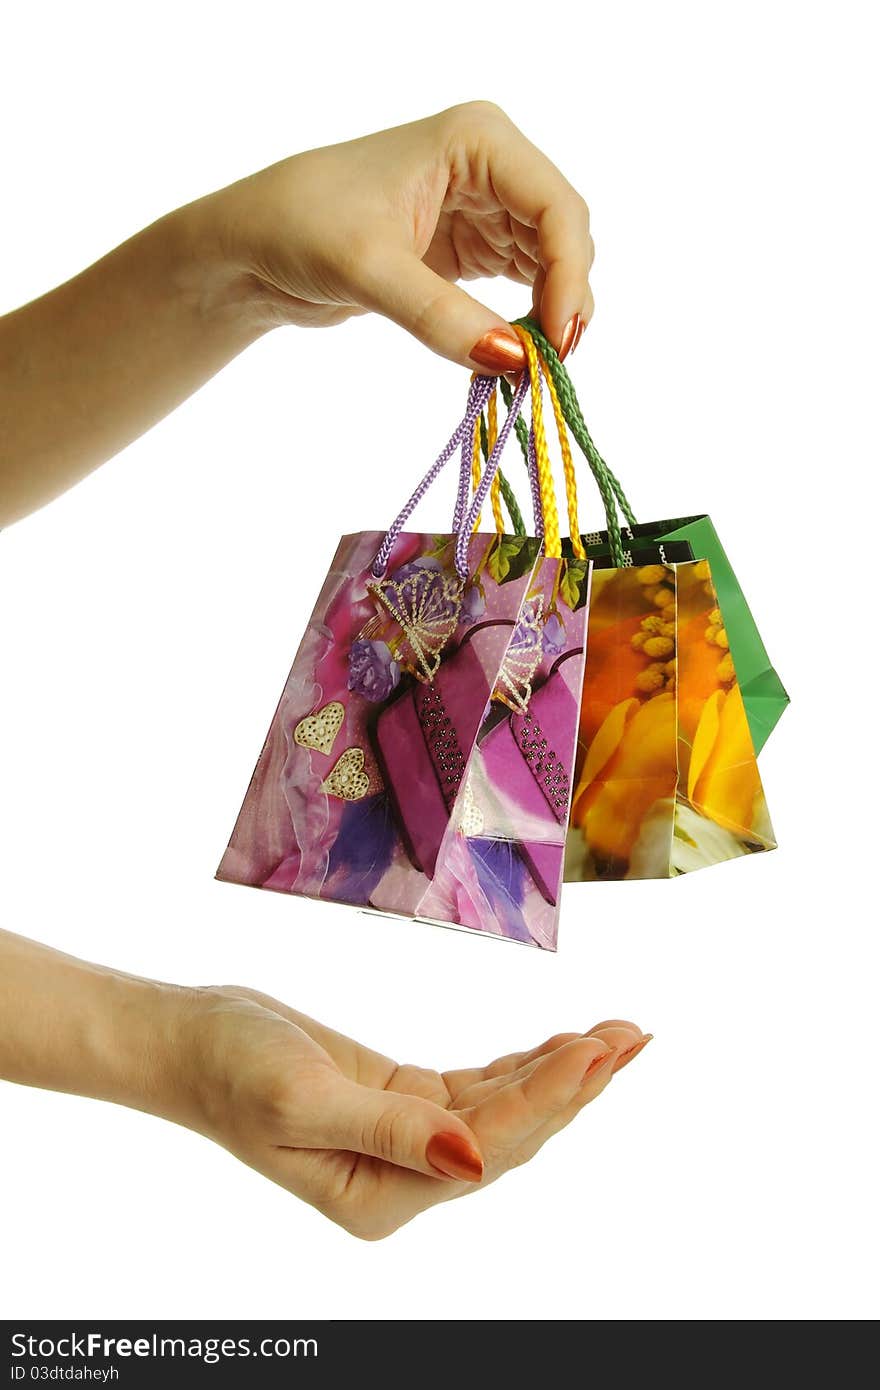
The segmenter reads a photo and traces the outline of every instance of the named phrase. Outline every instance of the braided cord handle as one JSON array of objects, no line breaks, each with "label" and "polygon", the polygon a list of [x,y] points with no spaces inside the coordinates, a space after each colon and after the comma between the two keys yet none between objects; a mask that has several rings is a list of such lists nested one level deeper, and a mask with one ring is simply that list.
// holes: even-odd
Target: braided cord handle
[{"label": "braided cord handle", "polygon": [[[453,529],[457,535],[461,525],[471,486],[475,493],[481,478],[480,453],[487,462],[498,438],[497,380],[493,380],[486,407],[477,419],[469,442],[467,434],[462,436],[462,459],[458,494]],[[490,496],[496,532],[500,537],[506,530],[500,499],[504,498],[515,534],[525,536],[526,530],[518,502],[499,465],[491,485]],[[471,376],[471,392],[479,378]],[[480,520],[478,515],[474,528],[475,532],[479,530]],[[521,418],[517,416],[516,425],[521,425]],[[511,398],[506,401],[510,408]]]},{"label": "braided cord handle", "polygon": [[[504,534],[505,524],[501,504],[501,475],[499,467],[491,486],[490,495],[496,532],[499,536]],[[497,389],[493,389],[489,399],[486,413],[487,423],[487,442],[490,454],[497,441],[498,429],[497,406]],[[474,481],[477,485],[480,466],[479,449],[475,456],[476,471]],[[483,415],[478,423],[482,434]]]},{"label": "braided cord handle", "polygon": [[[452,525],[452,532],[457,535],[461,528],[468,505],[472,464],[477,427],[482,411],[483,405],[493,389],[492,379],[482,378],[472,375],[470,383],[467,407],[465,417],[460,426],[460,444],[461,456],[458,487]],[[473,412],[475,406],[480,406],[475,415]]]},{"label": "braided cord handle", "polygon": [[[435,461],[391,525],[382,542],[371,567],[374,578],[381,579],[384,575],[393,546],[410,516],[463,439],[470,439],[477,419],[482,411],[493,385],[493,377],[478,377],[472,384],[465,416],[459,424]],[[467,540],[470,534],[470,528],[461,529],[461,518],[458,525],[454,524],[454,529],[458,534],[457,558],[464,538],[465,571],[459,567],[459,576],[464,577],[466,573]],[[465,490],[468,486],[469,476],[463,469]],[[525,395],[525,376],[522,395]]]},{"label": "braided cord handle", "polygon": [[620,483],[596,446],[587,428],[571,378],[551,343],[547,340],[539,326],[532,318],[525,318],[522,322],[534,339],[547,362],[563,406],[565,417],[580,446],[593,467],[597,468],[607,476],[621,511],[630,526],[638,524]]},{"label": "braided cord handle", "polygon": [[546,381],[556,424],[564,472],[569,524],[569,532],[574,556],[581,560],[586,560],[586,552],[581,538],[578,517],[577,494],[577,482],[566,425],[555,384],[544,357],[539,353],[540,366]]},{"label": "braided cord handle", "polygon": [[474,528],[474,524],[482,509],[493,482],[504,447],[518,417],[531,381],[531,372],[523,372],[518,386],[513,396],[510,409],[499,431],[495,445],[491,452],[467,514],[458,533],[455,555],[456,570],[463,579],[467,573],[468,544]]},{"label": "braided cord handle", "polygon": [[544,425],[542,397],[542,376],[535,346],[527,331],[517,327],[516,331],[522,342],[526,354],[531,395],[533,448],[535,467],[530,476],[537,479],[543,525],[544,553],[549,558],[561,558],[561,541],[558,513]]},{"label": "braided cord handle", "polygon": [[[475,492],[479,484],[481,475],[481,438],[483,418],[482,413],[475,423],[471,454],[471,482]],[[488,399],[488,413],[490,417],[490,432],[491,426],[492,403],[495,399],[495,393],[494,388]],[[497,473],[490,490],[494,510],[496,498]],[[490,451],[497,439],[497,406],[496,408],[494,437],[490,447]],[[479,530],[481,518],[478,514],[474,528],[475,532]]]},{"label": "braided cord handle", "polygon": [[518,323],[533,339],[540,351],[555,385],[565,419],[574,437],[585,456],[599,488],[605,510],[611,555],[615,565],[621,568],[624,564],[624,551],[620,531],[618,508],[630,526],[636,525],[635,515],[620,483],[599,452],[588,430],[571,380],[557,353],[534,320],[527,316]]},{"label": "braided cord handle", "polygon": [[[522,537],[526,535],[525,523],[515,495],[503,471],[499,465],[489,492],[497,536],[502,536],[508,532],[501,504],[502,498],[510,520],[513,534]],[[487,407],[478,421],[479,443],[483,461],[487,462],[497,439],[498,427],[498,391],[493,388]],[[481,468],[475,451],[472,472],[472,479],[474,490],[479,484]],[[515,429],[522,423],[521,417],[516,422]],[[510,397],[507,401],[509,409]]]},{"label": "braided cord handle", "polygon": [[[499,465],[492,488],[497,484],[513,528],[513,534],[524,537],[526,533],[525,521],[510,482]],[[484,462],[488,460],[489,455],[497,437],[497,426],[495,436],[491,435],[484,416],[480,423],[480,433],[481,446]],[[499,518],[496,513],[496,529],[500,535],[504,533],[503,517]],[[514,428],[518,431],[523,422],[521,416],[517,421]],[[512,399],[512,391],[507,401],[508,408]]]},{"label": "braided cord handle", "polygon": [[[515,424],[515,430],[521,450],[529,479],[535,529],[536,533],[539,537],[543,535],[543,521],[540,515],[540,504],[539,495],[536,488],[536,478],[532,468],[533,460],[531,456],[530,431],[521,415]],[[499,382],[501,394],[507,408],[510,408],[513,394],[512,389],[505,377],[500,377]]]}]

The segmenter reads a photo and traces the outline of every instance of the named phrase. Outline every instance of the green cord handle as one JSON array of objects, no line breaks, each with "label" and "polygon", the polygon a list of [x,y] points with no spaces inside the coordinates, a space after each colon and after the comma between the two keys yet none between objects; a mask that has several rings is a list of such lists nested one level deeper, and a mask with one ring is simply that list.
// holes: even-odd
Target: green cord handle
[{"label": "green cord handle", "polygon": [[[529,466],[528,445],[528,428],[522,415],[516,421],[515,430],[521,449],[527,470]],[[499,380],[502,397],[506,408],[509,412],[513,397],[513,391],[506,379],[502,376]]]},{"label": "green cord handle", "polygon": [[531,335],[547,360],[565,416],[581,448],[592,465],[605,473],[608,478],[621,511],[630,526],[637,524],[631,507],[618,480],[598,450],[588,430],[571,380],[556,351],[535,321],[528,317],[519,321]]},{"label": "green cord handle", "polygon": [[[525,317],[517,321],[529,332],[546,361],[557,392],[564,417],[572,434],[586,458],[600,491],[605,511],[611,556],[616,567],[624,567],[624,549],[620,531],[618,509],[630,526],[636,525],[635,516],[620,483],[599,452],[587,428],[571,379],[552,345],[532,318]],[[523,423],[522,433],[518,428],[517,434],[527,459],[527,432]],[[502,378],[502,394],[507,383]]]}]

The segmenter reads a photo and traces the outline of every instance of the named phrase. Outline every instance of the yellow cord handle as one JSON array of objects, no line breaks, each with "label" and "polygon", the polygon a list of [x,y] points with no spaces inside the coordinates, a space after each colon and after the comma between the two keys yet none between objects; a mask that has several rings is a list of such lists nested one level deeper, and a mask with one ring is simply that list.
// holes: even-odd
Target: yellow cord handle
[{"label": "yellow cord handle", "polygon": [[[500,537],[506,533],[505,520],[501,504],[501,481],[497,470],[490,489],[490,496],[496,532]],[[487,448],[490,457],[497,441],[498,429],[497,386],[492,392],[488,400],[488,419]],[[471,467],[473,491],[476,492],[481,478],[481,462],[480,437],[481,423],[478,418],[475,431]],[[481,517],[478,516],[474,528],[475,532],[479,530]]]},{"label": "yellow cord handle", "polygon": [[586,552],[582,542],[579,528],[576,475],[564,416],[553,378],[543,354],[538,353],[541,368],[548,388],[556,423],[564,471],[570,537],[574,556],[579,559],[586,559]]},{"label": "yellow cord handle", "polygon": [[[500,473],[497,469],[491,486],[490,495],[492,508],[497,534],[501,537],[505,532],[505,521],[501,505],[501,484]],[[487,411],[488,417],[488,431],[487,444],[490,457],[497,441],[498,429],[497,392],[497,386],[492,392],[489,398]]]},{"label": "yellow cord handle", "polygon": [[514,325],[515,330],[522,341],[529,365],[532,414],[539,489],[544,521],[544,552],[548,558],[562,558],[558,513],[544,425],[541,392],[539,359],[533,339],[520,325]]}]

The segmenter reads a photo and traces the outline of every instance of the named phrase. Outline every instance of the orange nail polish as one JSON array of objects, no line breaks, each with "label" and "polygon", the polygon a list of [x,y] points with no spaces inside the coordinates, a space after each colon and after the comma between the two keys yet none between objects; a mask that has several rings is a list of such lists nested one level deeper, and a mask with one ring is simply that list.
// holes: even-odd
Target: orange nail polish
[{"label": "orange nail polish", "polygon": [[452,1133],[442,1133],[433,1135],[427,1144],[426,1155],[429,1163],[445,1176],[462,1181],[479,1182],[483,1174],[483,1161],[477,1149],[460,1135]]},{"label": "orange nail polish", "polygon": [[613,1060],[615,1053],[613,1049],[607,1049],[605,1053],[600,1054],[592,1059],[588,1065],[583,1075],[581,1084],[585,1083],[603,1067]]},{"label": "orange nail polish", "polygon": [[647,1034],[627,1049],[619,1054],[615,1068],[615,1072],[620,1070],[635,1058],[652,1039],[653,1035]]},{"label": "orange nail polish", "polygon": [[562,334],[558,351],[558,356],[561,362],[564,360],[572,349],[579,322],[579,315],[574,315],[568,322],[565,327]]},{"label": "orange nail polish", "polygon": [[520,340],[512,330],[496,328],[483,335],[470,351],[470,357],[477,364],[495,373],[501,373],[520,370],[526,365],[525,351]]},{"label": "orange nail polish", "polygon": [[587,326],[585,321],[582,316],[578,315],[578,326],[574,342],[571,350],[572,356],[576,350],[577,350]]}]

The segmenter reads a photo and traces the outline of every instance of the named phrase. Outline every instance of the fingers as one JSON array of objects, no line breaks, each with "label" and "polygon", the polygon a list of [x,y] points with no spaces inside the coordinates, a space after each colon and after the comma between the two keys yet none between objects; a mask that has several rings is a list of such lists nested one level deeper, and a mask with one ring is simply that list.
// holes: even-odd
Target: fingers
[{"label": "fingers", "polygon": [[600,1038],[588,1037],[566,1044],[548,1055],[524,1076],[499,1088],[466,1115],[485,1152],[495,1176],[507,1166],[509,1156],[528,1140],[535,1130],[550,1123],[568,1107],[590,1076],[611,1060],[612,1052]]},{"label": "fingers", "polygon": [[461,109],[461,140],[488,158],[488,176],[495,194],[515,220],[537,230],[537,259],[544,273],[538,306],[544,332],[558,350],[563,344],[563,337],[571,320],[593,307],[588,294],[588,277],[593,254],[587,205],[552,162],[524,136],[502,112],[478,102]]},{"label": "fingers", "polygon": [[610,1019],[601,1022],[593,1026],[589,1031],[589,1035],[599,1037],[610,1046],[615,1048],[621,1056],[630,1054],[635,1043],[644,1038],[653,1035],[644,1035],[638,1025],[630,1020]]},{"label": "fingers", "polygon": [[[339,1138],[335,1146],[325,1137],[315,1149],[278,1149],[256,1166],[356,1234],[371,1239],[390,1233],[426,1208],[477,1189],[530,1158],[607,1086],[623,1057],[636,1055],[648,1040],[635,1025],[609,1019],[585,1036],[557,1035],[530,1052],[499,1059],[500,1065],[520,1060],[516,1075],[485,1080],[490,1067],[476,1071],[492,1089],[481,1102],[456,1115],[421,1099],[344,1083],[346,1119],[341,1119],[338,1094],[332,1107]],[[465,1173],[454,1167],[464,1153],[468,1165],[475,1151],[486,1156],[481,1182],[475,1169]]]},{"label": "fingers", "polygon": [[569,1125],[586,1106],[597,1098],[611,1082],[615,1073],[616,1054],[609,1050],[604,1057],[598,1059],[593,1069],[573,1095],[567,1104],[560,1108],[550,1119],[536,1127],[507,1153],[506,1167],[511,1168],[517,1167],[531,1160],[549,1140]]},{"label": "fingers", "polygon": [[[614,1029],[628,1030],[635,1039],[642,1036],[638,1025],[628,1020],[604,1020],[592,1027],[584,1033],[569,1032],[556,1034],[530,1050],[507,1054],[494,1060],[488,1066],[447,1071],[441,1075],[455,1104],[460,1097],[471,1088],[488,1080],[498,1080],[505,1082],[511,1078],[513,1073],[562,1046],[581,1038],[599,1035],[604,1037],[603,1030]],[[615,1037],[608,1045],[622,1047],[622,1040]]]},{"label": "fingers", "polygon": [[592,1026],[588,1034],[593,1035],[599,1032],[608,1029],[625,1029],[630,1031],[637,1035],[641,1035],[641,1030],[637,1024],[630,1020],[620,1019],[607,1019],[599,1022]]},{"label": "fingers", "polygon": [[521,343],[512,329],[502,318],[459,287],[444,279],[409,250],[384,255],[381,264],[363,270],[362,295],[365,307],[381,313],[407,330],[433,351],[472,370],[488,373],[521,369],[525,360]]},{"label": "fingers", "polygon": [[[514,1157],[535,1131],[565,1109],[584,1084],[584,1076],[599,1064],[607,1065],[614,1054],[598,1039],[578,1038],[546,1055],[533,1074],[498,1090],[483,1103],[466,1112],[471,1132],[487,1156],[481,1186],[492,1181],[513,1165]],[[345,1214],[339,1218],[351,1229],[351,1207],[393,1214],[390,1228],[395,1228],[430,1206],[476,1190],[477,1182],[449,1183],[429,1180],[413,1172],[391,1170],[385,1165],[360,1164],[353,1180],[345,1183]]]},{"label": "fingers", "polygon": [[507,1076],[535,1058],[546,1054],[565,1044],[576,1040],[585,1035],[575,1032],[556,1034],[537,1047],[527,1051],[512,1053],[494,1060],[488,1066],[450,1071],[443,1074],[443,1079],[453,1100],[470,1087],[490,1079]]},{"label": "fingers", "polygon": [[[650,1039],[634,1025],[608,1020],[574,1043],[569,1043],[521,1069],[516,1078],[490,1092],[466,1115],[486,1155],[489,1180],[508,1167],[522,1163],[533,1156],[547,1140],[572,1121],[584,1106],[597,1097],[620,1068],[634,1058]],[[585,1063],[578,1074],[578,1062]]]},{"label": "fingers", "polygon": [[636,1040],[629,1031],[609,1053],[604,1065],[598,1066],[588,1077],[580,1091],[575,1094],[570,1103],[555,1115],[550,1122],[538,1127],[512,1157],[512,1165],[519,1165],[531,1159],[547,1141],[572,1122],[585,1106],[598,1097],[618,1072],[638,1055],[651,1039],[651,1035],[642,1035]]},{"label": "fingers", "polygon": [[635,1058],[642,1049],[651,1039],[653,1035],[643,1033],[635,1023],[623,1020],[607,1020],[591,1029],[590,1036],[599,1038],[616,1053],[613,1069],[615,1074]]},{"label": "fingers", "polygon": [[567,1046],[570,1042],[581,1040],[577,1037],[566,1039],[555,1047],[536,1049],[534,1055],[524,1054],[531,1059],[523,1061],[521,1065],[502,1074],[486,1078],[463,1089],[455,1099],[455,1109],[464,1110],[480,1104],[492,1094],[514,1082],[524,1081],[543,1063],[545,1059],[562,1046]]},{"label": "fingers", "polygon": [[339,1082],[323,1097],[319,1121],[305,1141],[309,1147],[343,1150],[372,1157],[429,1176],[477,1183],[483,1174],[483,1158],[475,1136],[462,1119],[430,1101],[419,1097],[371,1088],[340,1078]]},{"label": "fingers", "polygon": [[[591,286],[587,283],[578,313],[569,320],[557,344],[558,355],[562,361],[577,349],[580,343],[586,328],[592,318],[594,310],[594,301]],[[546,322],[549,312],[545,300],[547,277],[543,269],[539,269],[533,283],[531,312],[533,317],[539,321],[546,332]],[[592,238],[590,238],[590,260],[592,264]]]},{"label": "fingers", "polygon": [[546,335],[557,349],[561,358],[565,358],[571,351],[590,296],[590,317],[593,311],[588,281],[591,251],[586,204],[578,198],[579,207],[552,205],[542,213],[538,225],[540,244],[540,263],[544,271],[544,282],[538,307],[540,322]]},{"label": "fingers", "polygon": [[[453,202],[457,183],[469,183],[462,170],[479,170],[473,179],[482,198],[489,197],[509,223],[511,243],[494,245],[491,230],[464,260],[482,274],[504,273],[524,282],[539,280],[536,305],[543,329],[562,356],[571,351],[593,309],[588,280],[593,254],[587,205],[558,169],[491,103],[476,102],[452,109],[430,123],[431,131],[441,130]],[[400,237],[400,228],[391,224],[371,241],[382,250],[369,264],[358,258],[359,302],[400,324],[434,351],[473,370],[494,373],[520,370],[525,363],[521,345],[509,326],[499,316],[450,281],[460,260],[449,227],[443,227],[429,266]]]}]

